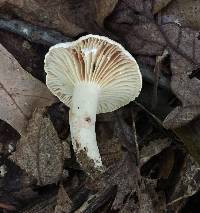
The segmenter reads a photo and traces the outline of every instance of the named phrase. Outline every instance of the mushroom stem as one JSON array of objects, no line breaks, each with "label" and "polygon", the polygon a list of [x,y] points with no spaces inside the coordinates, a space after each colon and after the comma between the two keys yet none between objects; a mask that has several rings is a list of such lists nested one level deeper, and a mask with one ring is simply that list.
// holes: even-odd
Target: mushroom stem
[{"label": "mushroom stem", "polygon": [[75,86],[73,93],[72,99],[72,103],[70,109],[69,118],[71,134],[72,142],[73,147],[76,154],[77,159],[81,166],[85,169],[87,173],[92,173],[91,169],[95,169],[102,172],[103,168],[101,158],[97,144],[96,137],[95,127],[98,99],[100,91],[100,87],[96,83],[88,82],[81,82]]}]

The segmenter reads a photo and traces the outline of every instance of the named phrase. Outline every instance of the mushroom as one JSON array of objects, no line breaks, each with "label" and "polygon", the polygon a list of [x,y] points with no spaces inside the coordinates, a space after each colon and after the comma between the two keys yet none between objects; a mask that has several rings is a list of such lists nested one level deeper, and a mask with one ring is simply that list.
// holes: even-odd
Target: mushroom
[{"label": "mushroom", "polygon": [[75,41],[58,44],[50,48],[49,52],[45,55],[45,61],[46,83],[51,92],[70,108],[69,117],[70,128],[73,148],[76,154],[77,159],[81,166],[88,174],[92,174],[97,171],[101,173],[104,169],[97,144],[95,130],[96,114],[101,113],[111,112],[127,104],[135,99],[140,93],[142,86],[142,77],[137,63],[130,53],[123,48],[120,44],[104,36],[92,35],[88,35],[82,37]]}]

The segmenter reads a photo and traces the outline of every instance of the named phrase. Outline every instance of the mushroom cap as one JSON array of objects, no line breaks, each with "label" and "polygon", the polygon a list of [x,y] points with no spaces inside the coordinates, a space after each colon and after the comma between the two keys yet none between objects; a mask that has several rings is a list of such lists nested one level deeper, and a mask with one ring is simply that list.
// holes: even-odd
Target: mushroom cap
[{"label": "mushroom cap", "polygon": [[46,82],[47,86],[53,94],[57,96],[63,103],[70,107],[73,93],[73,88],[77,85],[83,82],[86,83],[97,84],[100,88],[97,113],[111,112],[127,104],[138,96],[142,87],[142,77],[138,65],[136,61],[129,52],[125,50],[123,46],[116,42],[104,36],[92,35],[91,34],[82,37],[75,41],[71,42],[61,43],[51,47],[45,58],[45,72],[47,73]]}]

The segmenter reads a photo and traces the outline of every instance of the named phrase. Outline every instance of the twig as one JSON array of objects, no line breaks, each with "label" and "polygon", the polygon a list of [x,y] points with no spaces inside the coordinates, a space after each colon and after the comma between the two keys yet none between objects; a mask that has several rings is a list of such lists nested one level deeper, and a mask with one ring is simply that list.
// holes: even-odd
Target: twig
[{"label": "twig", "polygon": [[169,206],[173,205],[178,202],[184,200],[182,199],[186,199],[192,196],[192,193],[190,196],[189,194],[187,195],[188,194],[184,195],[180,197],[179,197],[176,199],[167,204],[167,206]]},{"label": "twig", "polygon": [[109,202],[112,203],[116,195],[117,191],[117,187],[115,184],[114,186],[110,186],[107,188],[100,194],[97,193],[96,195],[89,198],[79,209],[74,212],[77,213],[86,213],[95,212],[100,208],[104,206],[105,204]]},{"label": "twig", "polygon": [[135,101],[134,103],[147,113],[149,115],[162,127],[163,127],[162,121],[158,118],[151,112],[147,109],[141,104]]},{"label": "twig", "polygon": [[140,159],[139,148],[137,138],[137,134],[135,124],[134,115],[133,108],[131,108],[131,113],[132,121],[132,125],[134,138],[135,150],[136,154],[137,166],[140,166]]},{"label": "twig", "polygon": [[[149,83],[154,84],[155,80],[155,78],[153,72],[153,68],[151,71],[150,67],[144,64],[139,63],[139,65],[144,81],[148,82]],[[158,82],[158,87],[165,90],[170,91],[171,91],[170,84],[170,80],[161,74],[159,79]]]},{"label": "twig", "polygon": [[0,202],[0,208],[3,209],[10,211],[15,211],[16,210],[15,206],[8,204]]},{"label": "twig", "polygon": [[0,19],[0,28],[1,30],[5,30],[16,34],[19,35],[32,42],[50,46],[55,44],[72,40],[71,38],[67,37],[56,31],[47,29],[42,27],[37,26],[23,21],[17,20],[12,20]]},{"label": "twig", "polygon": [[[55,44],[63,42],[71,41],[74,39],[65,36],[57,31],[38,26],[28,23],[24,21],[16,20],[9,20],[0,18],[0,30],[3,30],[14,33],[32,42],[49,46],[51,46]],[[154,77],[153,70],[150,70],[149,66],[147,66],[144,64],[139,63],[139,65],[144,81],[154,84],[155,80]],[[158,83],[158,87],[170,91],[170,81],[166,77],[161,75]]]}]

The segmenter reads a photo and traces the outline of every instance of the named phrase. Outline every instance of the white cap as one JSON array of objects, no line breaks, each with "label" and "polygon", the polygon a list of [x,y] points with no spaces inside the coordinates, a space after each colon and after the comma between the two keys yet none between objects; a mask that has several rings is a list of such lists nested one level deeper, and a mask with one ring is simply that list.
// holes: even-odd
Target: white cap
[{"label": "white cap", "polygon": [[101,88],[98,103],[97,113],[111,112],[127,104],[138,96],[142,87],[142,77],[138,65],[136,61],[129,52],[125,50],[123,46],[107,37],[95,35],[88,35],[82,37],[75,41],[58,44],[50,48],[48,53],[45,58],[45,70],[47,74],[46,82],[48,87],[54,95],[55,95],[65,104],[70,107],[73,93],[73,88],[81,82],[92,82],[97,84]]}]

